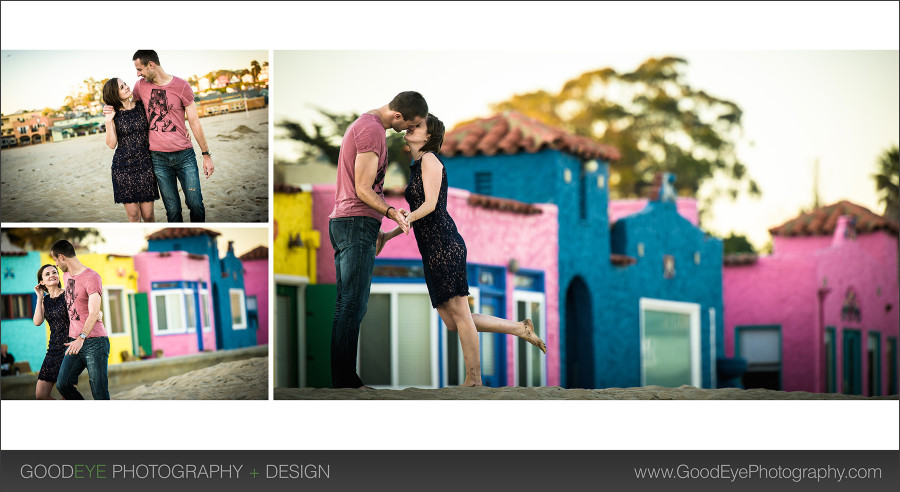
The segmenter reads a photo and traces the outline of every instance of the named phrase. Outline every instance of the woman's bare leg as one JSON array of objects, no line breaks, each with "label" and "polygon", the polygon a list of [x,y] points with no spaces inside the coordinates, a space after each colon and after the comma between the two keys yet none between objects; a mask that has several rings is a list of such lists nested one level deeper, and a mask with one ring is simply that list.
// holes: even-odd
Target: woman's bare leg
[{"label": "woman's bare leg", "polygon": [[480,363],[479,342],[476,327],[469,309],[467,297],[458,296],[449,300],[438,308],[439,313],[450,331],[457,331],[462,349],[466,371],[465,381],[461,386],[482,386]]},{"label": "woman's bare leg", "polygon": [[37,400],[56,400],[51,396],[51,392],[54,386],[54,383],[42,380],[38,380],[36,386],[36,390],[35,395]]},{"label": "woman's bare leg", "polygon": [[535,334],[532,322],[528,319],[518,322],[478,313],[473,313],[471,316],[478,332],[502,333],[516,336],[524,339],[541,350],[545,355],[547,350],[545,343]]},{"label": "woman's bare leg", "polygon": [[125,203],[124,206],[127,216],[129,222],[140,222],[140,207],[138,203]]},{"label": "woman's bare leg", "polygon": [[149,202],[140,202],[141,215],[144,222],[155,222],[155,217],[153,203],[155,203],[151,201]]}]

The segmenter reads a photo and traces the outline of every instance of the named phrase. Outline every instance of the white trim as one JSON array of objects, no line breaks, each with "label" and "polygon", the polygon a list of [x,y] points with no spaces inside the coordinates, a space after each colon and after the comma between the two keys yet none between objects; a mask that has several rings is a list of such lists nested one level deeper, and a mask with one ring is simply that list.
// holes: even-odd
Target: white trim
[{"label": "white trim", "polygon": [[[208,333],[212,331],[212,327],[213,315],[211,303],[211,297],[208,289],[199,289],[199,302],[201,311],[200,314],[201,329],[203,333]],[[204,307],[205,309],[206,319],[204,325]]]},{"label": "white trim", "polygon": [[717,342],[716,333],[716,308],[710,307],[708,311],[709,312],[710,334],[710,388],[714,389],[717,388],[716,365],[717,353],[716,340]]},{"label": "white trim", "polygon": [[[248,322],[246,308],[245,294],[243,289],[229,288],[229,314],[231,318],[231,330],[245,330],[248,326]],[[241,323],[234,324],[234,312],[232,303],[234,302],[232,296],[234,294],[238,294],[240,298],[238,302],[239,302],[241,317]]]},{"label": "white trim", "polygon": [[[533,314],[531,310],[530,302],[540,302],[541,316],[540,336],[546,341],[547,322],[546,317],[546,295],[542,292],[523,290],[513,290],[513,308],[512,319],[518,322],[518,314],[517,303],[521,301],[526,303],[526,318],[533,318]],[[513,360],[514,364],[513,373],[513,386],[519,386],[518,376],[519,372],[518,345],[519,338],[515,336],[513,346]],[[540,386],[547,386],[547,357],[541,357],[541,365]],[[531,362],[531,358],[526,358],[526,365],[530,366]],[[530,367],[526,367],[526,373],[531,374]]]},{"label": "white trim", "polygon": [[691,385],[699,388],[702,387],[700,343],[700,305],[695,303],[689,303],[674,301],[653,299],[641,297],[639,303],[641,364],[641,386],[646,386],[646,378],[644,361],[643,346],[645,335],[645,319],[644,314],[645,310],[649,310],[689,315],[690,331],[690,342],[691,352],[690,356],[691,364]]},{"label": "white trim", "polygon": [[[153,336],[179,334],[196,333],[187,329],[185,302],[185,294],[194,292],[190,289],[178,288],[174,289],[164,289],[152,290],[149,295],[150,309],[153,314],[151,323],[152,329]],[[173,319],[174,321],[181,321],[176,330],[168,329],[161,332],[159,328],[157,308],[157,296],[170,297],[174,297],[178,299],[177,306],[166,300],[166,314],[167,326],[172,328],[172,319],[173,309],[178,309],[180,316]]]},{"label": "white trim", "polygon": [[[390,309],[391,319],[389,330],[391,347],[391,385],[369,385],[377,389],[402,389],[406,387],[398,385],[399,377],[398,347],[399,319],[399,311],[398,294],[423,294],[428,295],[427,286],[423,283],[373,283],[370,290],[370,294],[389,294],[391,305]],[[415,386],[422,388],[430,388],[434,389],[439,387],[437,357],[438,318],[436,310],[431,309],[430,319],[431,361],[432,359],[430,380],[434,384],[425,386]],[[357,372],[360,372],[360,356],[358,345],[357,360]]]},{"label": "white trim", "polygon": [[[127,301],[127,292],[124,286],[104,286],[102,299],[104,314],[104,320],[103,324],[108,336],[112,338],[126,337],[130,336],[131,330],[129,303]],[[111,310],[109,300],[109,290],[115,290],[119,291],[121,316],[124,330],[120,333],[112,333],[111,329],[107,328],[107,324],[110,319]]]},{"label": "white trim", "polygon": [[309,278],[305,276],[290,275],[284,274],[274,274],[273,279],[275,284],[292,285],[309,284]]}]

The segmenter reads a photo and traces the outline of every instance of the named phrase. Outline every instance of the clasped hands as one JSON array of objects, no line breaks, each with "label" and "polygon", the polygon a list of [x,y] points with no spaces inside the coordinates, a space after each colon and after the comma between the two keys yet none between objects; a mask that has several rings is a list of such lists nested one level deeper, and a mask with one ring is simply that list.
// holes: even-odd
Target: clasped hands
[{"label": "clasped hands", "polygon": [[411,226],[409,220],[410,212],[404,209],[400,209],[392,208],[388,213],[388,217],[397,222],[398,227],[389,232],[385,232],[379,229],[376,245],[376,256],[382,251],[387,241],[400,234],[401,232],[407,234]]}]

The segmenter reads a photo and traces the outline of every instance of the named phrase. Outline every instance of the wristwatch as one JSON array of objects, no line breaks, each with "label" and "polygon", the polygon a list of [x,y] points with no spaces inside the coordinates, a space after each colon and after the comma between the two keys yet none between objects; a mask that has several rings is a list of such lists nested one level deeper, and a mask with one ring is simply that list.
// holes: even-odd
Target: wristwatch
[{"label": "wristwatch", "polygon": [[83,333],[80,333],[78,337],[82,339],[82,340],[86,340],[87,336]]},{"label": "wristwatch", "polygon": [[211,158],[211,155],[209,151],[204,151],[206,152],[201,152],[201,155],[206,156],[210,156]]}]

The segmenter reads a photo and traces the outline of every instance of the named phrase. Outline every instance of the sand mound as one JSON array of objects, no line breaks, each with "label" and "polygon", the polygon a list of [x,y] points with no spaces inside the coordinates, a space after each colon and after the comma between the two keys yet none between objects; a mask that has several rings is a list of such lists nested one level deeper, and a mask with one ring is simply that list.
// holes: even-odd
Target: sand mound
[{"label": "sand mound", "polygon": [[365,400],[815,400],[898,399],[897,395],[874,398],[850,395],[776,391],[761,389],[744,390],[735,388],[715,389],[702,389],[684,385],[678,388],[651,386],[631,388],[613,388],[592,390],[582,389],[566,389],[559,387],[512,387],[492,388],[486,387],[472,388],[450,387],[438,389],[428,389],[410,388],[399,390],[288,388],[275,388],[273,397],[277,400],[342,400],[346,399]]},{"label": "sand mound", "polygon": [[140,386],[124,392],[112,395],[112,399],[149,400],[263,400],[268,398],[268,357],[258,357],[243,360],[221,363],[214,366],[189,372],[147,385]]}]

